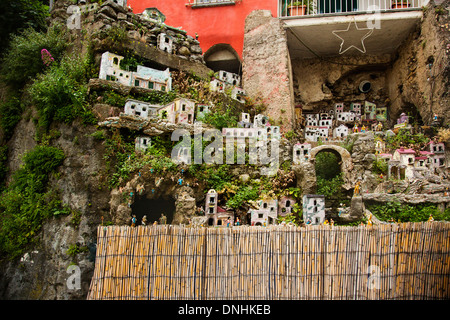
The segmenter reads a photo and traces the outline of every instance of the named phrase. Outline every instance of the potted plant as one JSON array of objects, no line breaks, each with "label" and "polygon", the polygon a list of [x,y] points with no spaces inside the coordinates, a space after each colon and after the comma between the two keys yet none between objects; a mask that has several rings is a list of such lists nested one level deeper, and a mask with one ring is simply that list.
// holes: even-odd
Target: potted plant
[{"label": "potted plant", "polygon": [[288,8],[288,15],[291,16],[298,16],[310,14],[313,12],[313,1],[315,0],[303,0],[301,1],[296,1],[289,5]]},{"label": "potted plant", "polygon": [[392,8],[394,9],[403,8],[407,8],[411,5],[411,1],[413,0],[393,0],[392,3]]}]

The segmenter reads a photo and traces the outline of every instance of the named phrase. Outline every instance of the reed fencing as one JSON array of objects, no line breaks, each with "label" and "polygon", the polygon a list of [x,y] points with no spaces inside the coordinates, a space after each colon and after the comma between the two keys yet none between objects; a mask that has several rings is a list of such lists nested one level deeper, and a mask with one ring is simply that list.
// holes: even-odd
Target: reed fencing
[{"label": "reed fencing", "polygon": [[265,300],[278,299],[450,299],[450,222],[429,222],[350,227],[328,226],[311,226],[304,228],[273,226],[267,227],[196,228],[168,225],[131,227],[125,226],[99,227],[95,268],[87,299],[261,299]]}]

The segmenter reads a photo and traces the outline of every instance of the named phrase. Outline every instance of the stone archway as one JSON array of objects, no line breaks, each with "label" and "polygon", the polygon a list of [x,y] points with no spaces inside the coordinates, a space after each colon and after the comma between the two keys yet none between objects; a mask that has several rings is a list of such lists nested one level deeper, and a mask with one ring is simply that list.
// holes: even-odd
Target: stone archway
[{"label": "stone archway", "polygon": [[343,174],[344,183],[343,186],[346,190],[353,188],[351,176],[351,170],[353,169],[353,165],[350,153],[344,148],[339,146],[333,145],[321,145],[316,147],[312,148],[310,152],[311,158],[314,161],[317,154],[322,151],[326,151],[334,153],[339,155],[341,159],[341,170]]}]

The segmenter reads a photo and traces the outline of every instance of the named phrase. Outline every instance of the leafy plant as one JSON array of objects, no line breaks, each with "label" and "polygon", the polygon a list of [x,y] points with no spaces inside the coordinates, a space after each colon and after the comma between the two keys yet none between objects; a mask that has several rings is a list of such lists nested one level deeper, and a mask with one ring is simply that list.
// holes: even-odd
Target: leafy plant
[{"label": "leafy plant", "polygon": [[39,73],[43,72],[46,67],[41,58],[41,50],[45,48],[51,53],[56,62],[60,60],[64,51],[67,46],[67,33],[62,25],[55,24],[45,33],[39,32],[31,28],[25,30],[21,33],[12,37],[9,47],[2,60],[1,73],[1,78],[6,83],[16,88],[21,88],[27,81],[31,80]]},{"label": "leafy plant", "polygon": [[438,209],[436,205],[432,204],[423,204],[413,205],[403,204],[397,201],[394,201],[383,204],[371,204],[367,205],[367,209],[373,213],[377,218],[383,221],[389,221],[392,219],[396,221],[407,222],[416,222],[427,221],[431,213],[435,221],[436,220],[450,220],[450,209],[447,208],[443,213]]},{"label": "leafy plant", "polygon": [[4,102],[0,104],[0,124],[3,129],[6,138],[9,139],[12,135],[16,124],[20,121],[23,109],[23,107],[20,101],[16,96],[12,96]]},{"label": "leafy plant", "polygon": [[61,213],[62,207],[61,203],[56,192],[47,189],[49,176],[64,161],[64,155],[62,151],[54,147],[42,146],[38,146],[23,157],[23,166],[13,175],[12,182],[2,194],[0,201],[0,255],[14,258],[21,255],[28,245],[36,240],[35,236],[40,229],[43,221],[47,218]]}]

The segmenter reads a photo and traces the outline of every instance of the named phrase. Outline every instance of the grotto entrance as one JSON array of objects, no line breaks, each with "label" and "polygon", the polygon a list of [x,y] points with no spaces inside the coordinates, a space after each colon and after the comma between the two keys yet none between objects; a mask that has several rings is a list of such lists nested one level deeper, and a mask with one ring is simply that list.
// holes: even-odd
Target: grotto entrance
[{"label": "grotto entrance", "polygon": [[146,197],[146,195],[137,195],[131,207],[132,215],[136,215],[137,220],[136,225],[141,225],[142,218],[145,214],[147,217],[147,225],[153,224],[154,221],[158,221],[158,224],[162,213],[167,217],[166,224],[170,224],[172,222],[175,211],[175,200],[169,197],[165,198],[163,197],[152,199]]}]

